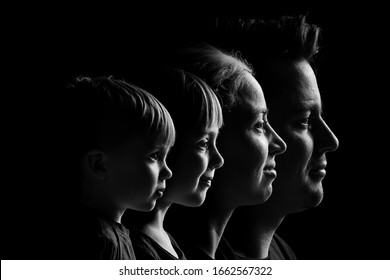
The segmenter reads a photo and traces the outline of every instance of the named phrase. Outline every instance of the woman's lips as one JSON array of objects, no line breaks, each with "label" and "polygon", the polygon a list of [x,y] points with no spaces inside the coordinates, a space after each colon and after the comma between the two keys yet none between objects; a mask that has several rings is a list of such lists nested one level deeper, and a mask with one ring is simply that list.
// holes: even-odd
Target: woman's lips
[{"label": "woman's lips", "polygon": [[263,173],[267,176],[274,178],[276,178],[277,177],[277,173],[275,169],[271,169],[272,168],[268,169],[263,169]]},{"label": "woman's lips", "polygon": [[276,178],[277,177],[277,173],[275,169],[276,164],[270,164],[266,165],[263,169],[263,173],[267,176],[272,178]]}]

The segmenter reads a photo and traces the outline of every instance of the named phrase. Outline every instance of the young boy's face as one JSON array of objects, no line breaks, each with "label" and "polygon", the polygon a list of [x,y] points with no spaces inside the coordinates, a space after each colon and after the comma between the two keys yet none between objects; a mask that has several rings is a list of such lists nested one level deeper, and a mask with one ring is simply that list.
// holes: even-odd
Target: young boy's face
[{"label": "young boy's face", "polygon": [[126,209],[128,208],[141,211],[149,211],[153,209],[158,198],[162,197],[165,187],[165,180],[171,177],[172,173],[166,163],[166,159],[170,146],[162,142],[148,145],[146,139],[139,138],[128,141],[126,144],[112,150],[106,154],[107,192],[111,197],[111,201],[121,209]]}]

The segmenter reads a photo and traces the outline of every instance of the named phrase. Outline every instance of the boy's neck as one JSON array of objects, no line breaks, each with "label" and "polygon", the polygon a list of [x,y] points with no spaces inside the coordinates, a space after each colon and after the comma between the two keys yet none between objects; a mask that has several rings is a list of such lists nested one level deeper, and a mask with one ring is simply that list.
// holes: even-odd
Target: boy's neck
[{"label": "boy's neck", "polygon": [[121,223],[121,218],[124,213],[125,210],[121,210],[102,201],[95,199],[88,198],[88,199],[83,198],[81,201],[81,204],[90,208],[96,211],[105,217],[117,223]]}]

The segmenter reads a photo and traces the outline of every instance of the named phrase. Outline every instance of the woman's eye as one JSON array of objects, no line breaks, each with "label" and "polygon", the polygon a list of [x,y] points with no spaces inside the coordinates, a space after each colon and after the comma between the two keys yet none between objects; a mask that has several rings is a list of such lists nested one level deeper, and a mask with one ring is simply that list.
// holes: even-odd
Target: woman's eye
[{"label": "woman's eye", "polygon": [[259,131],[260,132],[265,132],[265,128],[266,122],[264,121],[260,121],[262,122],[257,122],[255,125],[255,129]]}]

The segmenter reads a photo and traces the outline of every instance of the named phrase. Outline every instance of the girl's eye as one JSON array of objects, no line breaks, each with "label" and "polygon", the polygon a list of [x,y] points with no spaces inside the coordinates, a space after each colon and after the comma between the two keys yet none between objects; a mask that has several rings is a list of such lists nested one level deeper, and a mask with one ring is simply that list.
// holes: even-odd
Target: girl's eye
[{"label": "girl's eye", "polygon": [[201,148],[204,149],[208,149],[209,144],[208,139],[202,139],[201,141],[197,142],[197,143],[196,145]]}]

